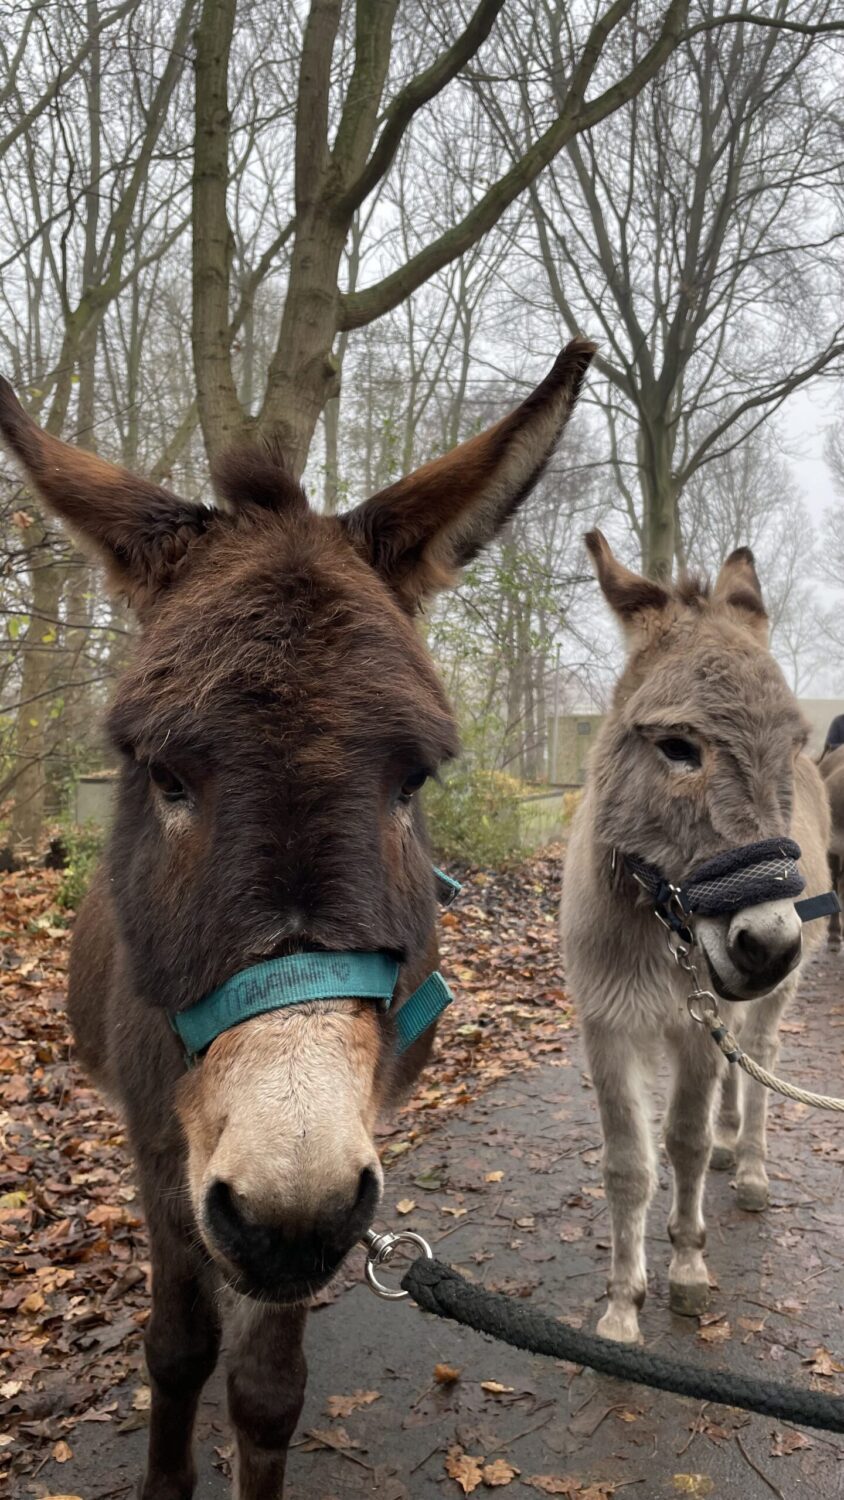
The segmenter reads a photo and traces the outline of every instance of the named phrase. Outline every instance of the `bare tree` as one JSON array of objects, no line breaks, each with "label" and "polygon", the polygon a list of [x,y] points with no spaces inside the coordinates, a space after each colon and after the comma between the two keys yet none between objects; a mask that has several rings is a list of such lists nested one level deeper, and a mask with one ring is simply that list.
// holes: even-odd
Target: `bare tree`
[{"label": "bare tree", "polygon": [[[278,435],[296,473],[302,470],[319,417],[338,384],[334,345],[338,334],[367,326],[399,305],[428,280],[475,245],[568,142],[634,97],[670,55],[684,24],[689,0],[672,0],[659,7],[650,41],[639,57],[608,60],[622,24],[635,7],[635,0],[611,0],[580,33],[568,80],[537,132],[457,219],[373,284],[342,292],[338,280],[342,257],[356,214],[389,173],[402,140],[483,47],[502,8],[503,0],[480,0],[469,20],[434,56],[425,55],[425,41],[411,35],[396,46],[397,0],[374,5],[358,0],[354,13],[354,58],[337,76],[335,49],[345,12],[341,0],[313,0],[303,30],[295,111],[294,175],[290,218],[276,238],[289,243],[286,293],[257,426]],[[207,448],[212,455],[253,423],[240,398],[230,350],[231,242],[227,198],[230,158],[229,68],[237,21],[236,0],[205,0],[197,32],[193,258],[194,351],[199,411]],[[383,104],[393,59],[410,68]]]},{"label": "bare tree", "polygon": [[[795,33],[748,22],[710,30],[720,11],[714,0],[699,0],[690,17],[690,35],[648,87],[599,126],[570,140],[563,156],[531,191],[540,260],[554,307],[566,326],[604,330],[598,362],[616,481],[647,572],[664,577],[683,556],[682,495],[696,472],[740,442],[797,388],[840,363],[844,348],[841,296],[840,126],[832,78],[844,73],[844,52],[826,33]],[[567,77],[571,61],[562,0],[546,0],[559,77]],[[832,4],[814,4],[811,17],[819,26],[834,14]],[[786,19],[785,0],[774,8],[774,19]]]}]

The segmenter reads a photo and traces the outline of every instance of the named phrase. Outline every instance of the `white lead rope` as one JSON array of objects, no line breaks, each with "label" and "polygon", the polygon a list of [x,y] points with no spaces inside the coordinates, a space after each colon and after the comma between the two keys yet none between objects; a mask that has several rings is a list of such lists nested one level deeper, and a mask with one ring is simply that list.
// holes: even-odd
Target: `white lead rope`
[{"label": "white lead rope", "polygon": [[[730,1063],[738,1066],[749,1076],[766,1088],[783,1096],[818,1109],[844,1113],[844,1099],[824,1095],[801,1089],[778,1078],[742,1051],[733,1035],[725,1025],[717,1010],[707,1007],[701,1015],[696,1015],[689,1007],[694,1019],[704,1024],[724,1055]],[[694,991],[689,997],[690,1002],[703,998],[712,999],[708,992]]]},{"label": "white lead rope", "polygon": [[715,995],[700,986],[697,969],[691,958],[691,949],[675,932],[669,932],[668,939],[669,950],[677,963],[692,979],[692,988],[687,998],[689,1013],[693,1021],[706,1027],[718,1047],[731,1065],[737,1065],[750,1077],[764,1087],[783,1096],[811,1107],[829,1111],[844,1113],[844,1099],[803,1090],[780,1079],[745,1054],[721,1017]]}]

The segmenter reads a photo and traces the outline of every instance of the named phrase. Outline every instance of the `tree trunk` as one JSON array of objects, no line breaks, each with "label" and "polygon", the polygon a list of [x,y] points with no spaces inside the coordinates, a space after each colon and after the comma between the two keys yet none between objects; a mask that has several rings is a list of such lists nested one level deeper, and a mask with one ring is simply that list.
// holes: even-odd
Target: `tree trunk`
[{"label": "tree trunk", "polygon": [[284,307],[279,342],[270,367],[265,401],[260,420],[261,430],[277,440],[297,478],[304,468],[313,435],[327,400],[338,394],[338,359],[331,353],[337,329],[339,297],[338,278],[347,225],[338,226],[328,215],[313,210],[308,224],[298,228],[291,259],[290,276]]},{"label": "tree trunk", "polygon": [[640,484],[643,498],[643,570],[647,576],[659,581],[670,581],[674,564],[676,541],[676,483],[672,472],[670,435],[662,424],[650,423],[641,425],[637,442]]},{"label": "tree trunk", "polygon": [[23,542],[29,554],[32,585],[32,610],[29,624],[21,645],[23,660],[20,697],[16,717],[15,739],[14,796],[11,820],[12,847],[35,851],[39,845],[44,823],[46,783],[45,728],[49,715],[53,653],[41,638],[57,629],[51,622],[57,620],[61,587],[61,571],[52,560],[52,543],[39,517],[23,534]]},{"label": "tree trunk", "polygon": [[327,514],[335,515],[339,507],[340,493],[339,456],[338,451],[340,408],[340,395],[327,400],[324,412],[325,460],[324,508]]},{"label": "tree trunk", "polygon": [[198,407],[206,449],[212,460],[244,433],[247,423],[238,397],[231,364],[229,290],[233,240],[227,214],[226,199],[228,185],[230,114],[228,104],[228,66],[236,13],[236,0],[206,0],[196,32],[195,152],[192,212],[192,292],[193,296],[192,345]]}]

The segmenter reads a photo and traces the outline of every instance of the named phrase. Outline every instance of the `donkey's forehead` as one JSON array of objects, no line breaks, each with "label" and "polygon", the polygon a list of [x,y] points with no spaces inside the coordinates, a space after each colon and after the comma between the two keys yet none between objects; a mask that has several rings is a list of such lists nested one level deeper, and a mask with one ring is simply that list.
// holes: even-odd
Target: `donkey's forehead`
[{"label": "donkey's forehead", "polygon": [[689,726],[721,733],[726,727],[733,741],[745,731],[754,738],[763,730],[773,738],[791,742],[805,737],[806,725],[794,695],[770,652],[729,619],[713,614],[708,620],[681,620],[634,664],[635,677],[628,679],[628,691],[622,694],[627,716],[635,720],[650,719],[654,724],[688,722]]},{"label": "donkey's forehead", "polygon": [[288,526],[270,523],[245,532],[239,529],[208,550],[203,562],[149,622],[134,662],[123,681],[112,726],[125,715],[148,716],[153,736],[174,713],[185,727],[235,712],[241,703],[256,717],[290,713],[289,729],[308,723],[314,730],[356,735],[364,725],[373,736],[424,738],[438,760],[456,752],[455,731],[448,702],[416,629],[373,570],[358,557],[339,531],[321,517],[309,517]]}]

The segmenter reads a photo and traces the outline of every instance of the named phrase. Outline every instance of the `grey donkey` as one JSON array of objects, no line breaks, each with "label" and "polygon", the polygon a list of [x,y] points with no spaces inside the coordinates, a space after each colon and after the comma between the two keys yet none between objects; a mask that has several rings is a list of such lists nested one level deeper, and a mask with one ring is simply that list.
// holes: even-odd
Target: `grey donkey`
[{"label": "grey donkey", "polygon": [[[628,658],[590,760],[586,791],[577,813],[565,862],[562,931],[567,980],[580,1017],[604,1134],[604,1179],[611,1223],[612,1253],[608,1306],[597,1327],[601,1335],[629,1343],[639,1338],[638,1315],[646,1293],[645,1221],[656,1180],[651,1081],[660,1054],[667,1054],[673,1076],[664,1140],[673,1170],[673,1200],[668,1225],[672,1248],[669,1277],[671,1310],[690,1315],[702,1313],[710,1301],[702,1204],[707,1166],[736,1167],[737,1200],[742,1209],[759,1211],[767,1205],[766,1142],[767,1095],[761,1087],[731,1071],[710,1037],[687,1013],[689,981],[668,953],[665,931],[619,855],[639,855],[677,883],[708,858],[741,845],[788,834],[800,844],[807,896],[826,889],[829,813],[818,770],[805,752],[807,725],[768,647],[768,622],[751,551],[742,547],[728,557],[713,588],[689,578],[672,587],[643,578],[622,566],[599,531],[585,538],[602,591],[623,630]],[[769,1069],[776,1064],[779,1019],[795,992],[806,947],[792,900],[748,906],[731,916],[695,921],[702,984],[718,995],[720,1011],[747,1051]],[[819,940],[818,924],[806,930],[806,946]],[[723,1090],[713,1138],[713,1117],[720,1082]]]},{"label": "grey donkey", "polygon": [[[825,785],[831,813],[831,829],[829,851],[829,862],[833,888],[840,897],[844,896],[844,745],[823,754],[818,763],[819,771]],[[839,911],[830,917],[828,927],[828,945],[834,949],[840,949],[842,940],[842,915]]]}]

